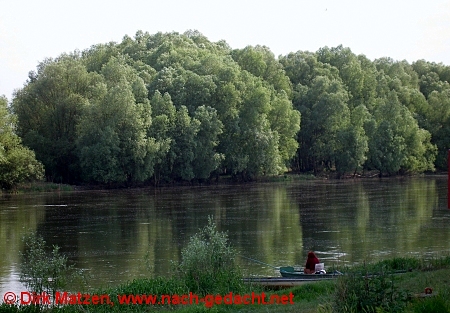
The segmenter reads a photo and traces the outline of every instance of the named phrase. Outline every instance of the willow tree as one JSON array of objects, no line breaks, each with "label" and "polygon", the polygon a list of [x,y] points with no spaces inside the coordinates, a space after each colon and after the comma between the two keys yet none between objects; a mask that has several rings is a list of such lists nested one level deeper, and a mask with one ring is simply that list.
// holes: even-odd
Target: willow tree
[{"label": "willow tree", "polygon": [[447,169],[447,164],[448,150],[450,146],[450,88],[442,91],[435,91],[431,92],[428,98],[429,110],[426,116],[429,123],[429,129],[432,135],[432,143],[436,144],[438,148],[438,152],[436,160],[436,166],[441,169]]},{"label": "willow tree", "polygon": [[125,183],[142,182],[148,179],[153,175],[154,165],[154,153],[159,148],[154,138],[148,137],[148,131],[151,124],[151,110],[145,86],[141,78],[136,74],[134,69],[127,65],[124,59],[112,58],[102,69],[102,73],[105,80],[97,92],[99,99],[93,103],[86,109],[78,128],[78,138],[77,143],[81,167],[86,181],[105,183]]},{"label": "willow tree", "polygon": [[212,173],[219,169],[220,164],[224,157],[224,155],[218,152],[217,147],[219,143],[219,137],[223,132],[223,125],[219,118],[216,109],[209,107],[201,106],[196,109],[193,118],[199,122],[199,127],[196,141],[193,164],[193,168],[194,176],[200,179],[208,179]]},{"label": "willow tree", "polygon": [[21,140],[15,133],[16,117],[9,112],[7,99],[3,96],[0,96],[0,185],[2,189],[10,189],[21,183],[34,180],[39,180],[43,178],[44,170],[43,166],[40,162],[36,160],[34,152],[26,147],[23,146]]},{"label": "willow tree", "polygon": [[369,156],[367,166],[379,170],[380,174],[395,174],[400,171],[409,172],[422,172],[428,170],[434,170],[434,163],[436,152],[436,147],[430,141],[431,137],[429,132],[420,128],[409,110],[399,102],[398,98],[395,91],[391,91],[386,98],[378,98],[374,112],[374,118],[368,125],[367,132],[371,134],[369,141]]},{"label": "willow tree", "polygon": [[317,171],[324,167],[331,168],[335,166],[335,159],[340,147],[338,135],[348,127],[350,120],[350,111],[348,107],[348,95],[340,79],[331,79],[326,76],[318,76],[312,81],[310,86],[304,86],[302,92],[297,94],[297,96],[294,100],[303,117],[303,125],[299,134],[299,138],[300,148],[298,157],[302,165],[302,169]]},{"label": "willow tree", "polygon": [[23,139],[23,143],[35,151],[37,159],[44,164],[47,178],[54,181],[71,183],[80,181],[80,170],[78,156],[75,143],[77,138],[76,129],[83,111],[96,96],[95,91],[95,85],[101,81],[101,77],[95,73],[88,73],[79,56],[75,55],[63,55],[55,60],[49,59],[39,64],[37,72],[30,72],[27,84],[15,94],[13,101],[13,109],[18,118],[17,134]]},{"label": "willow tree", "polygon": [[254,47],[248,46],[243,49],[239,49],[233,50],[231,54],[233,58],[239,65],[243,69],[262,79],[275,88],[278,93],[284,91],[290,98],[292,95],[292,87],[289,78],[286,74],[282,64],[276,59],[274,55],[268,47],[259,45]]},{"label": "willow tree", "polygon": [[349,123],[343,128],[338,131],[337,136],[337,145],[335,161],[336,163],[336,169],[340,175],[344,175],[346,173],[351,173],[355,174],[362,169],[364,164],[367,159],[367,155],[369,148],[368,144],[369,138],[365,128],[372,117],[365,106],[361,104],[352,110]]}]

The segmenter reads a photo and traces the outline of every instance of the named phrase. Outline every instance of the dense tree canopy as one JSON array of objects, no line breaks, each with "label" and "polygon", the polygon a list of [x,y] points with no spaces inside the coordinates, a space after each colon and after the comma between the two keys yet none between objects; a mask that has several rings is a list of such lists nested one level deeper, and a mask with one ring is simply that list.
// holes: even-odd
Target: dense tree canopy
[{"label": "dense tree canopy", "polygon": [[18,119],[17,133],[44,165],[47,179],[75,183],[131,184],[143,182],[155,183],[179,181],[207,180],[224,173],[245,181],[266,174],[278,174],[287,170],[312,171],[335,171],[340,175],[351,174],[367,170],[377,170],[381,174],[421,172],[443,167],[445,151],[450,145],[450,104],[450,67],[421,60],[411,64],[386,58],[372,61],[341,46],[334,48],[325,47],[314,53],[300,51],[276,58],[268,47],[260,46],[232,49],[223,41],[213,43],[196,30],[183,33],[159,33],[152,35],[139,31],[133,39],[126,35],[120,43],[98,44],[84,51],[45,60],[30,75],[26,85],[15,93],[12,108]]},{"label": "dense tree canopy", "polygon": [[14,116],[10,114],[7,106],[8,102],[5,97],[0,96],[0,187],[3,189],[10,189],[14,187],[18,184],[24,182],[43,178],[43,165],[36,160],[34,152],[22,145],[21,140],[15,133],[15,127],[16,121]]},{"label": "dense tree canopy", "polygon": [[[434,111],[431,107],[434,99],[429,99],[422,93],[421,80],[414,67],[405,61],[397,62],[388,58],[379,59],[372,62],[363,56],[356,56],[347,48],[340,46],[335,48],[322,48],[317,53],[299,52],[280,57],[280,61],[283,65],[293,85],[293,104],[302,114],[302,128],[298,135],[300,147],[292,165],[300,170],[314,170],[315,172],[333,168],[340,174],[360,171],[361,169],[376,170],[381,174],[413,173],[434,170],[437,147],[439,150],[437,166],[443,168],[443,153],[450,143],[444,134],[432,135],[446,127],[444,98],[438,101],[441,111],[438,120],[433,121]],[[421,61],[421,70],[428,74],[427,65],[431,68],[438,67],[442,73],[446,67]],[[448,83],[441,80],[436,73],[435,78],[438,82],[432,88],[435,95]],[[441,121],[442,127],[438,126]]]}]

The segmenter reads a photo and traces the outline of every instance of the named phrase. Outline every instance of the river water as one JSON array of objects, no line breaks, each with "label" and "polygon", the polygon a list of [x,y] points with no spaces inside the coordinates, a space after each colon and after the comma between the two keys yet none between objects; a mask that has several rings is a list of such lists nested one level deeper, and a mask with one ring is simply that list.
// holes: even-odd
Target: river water
[{"label": "river water", "polygon": [[238,260],[246,275],[277,275],[276,271],[270,266],[248,260],[249,257],[274,266],[303,265],[308,250],[315,250],[326,267],[335,264],[352,264],[390,257],[409,256],[430,257],[450,254],[450,212],[447,208],[447,179],[443,176],[360,180],[320,180],[250,184],[127,190],[62,192],[3,196],[0,201],[0,292],[25,290],[18,280],[19,253],[23,247],[21,237],[28,232],[35,231],[50,245],[58,245],[76,267],[87,271],[91,287],[116,285],[136,278],[169,275],[172,269],[172,263],[180,260],[182,250],[194,233],[207,224],[208,216],[212,216],[220,230],[227,231],[230,241],[241,256]]}]

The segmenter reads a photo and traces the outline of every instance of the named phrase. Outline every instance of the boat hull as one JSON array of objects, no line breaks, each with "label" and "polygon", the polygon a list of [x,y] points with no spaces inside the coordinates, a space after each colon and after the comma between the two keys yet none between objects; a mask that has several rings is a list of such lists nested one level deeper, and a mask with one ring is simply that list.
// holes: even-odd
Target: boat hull
[{"label": "boat hull", "polygon": [[340,275],[336,274],[306,274],[302,272],[296,271],[292,271],[294,272],[280,270],[280,273],[282,277],[287,278],[293,278],[305,280],[324,280],[337,278]]},{"label": "boat hull", "polygon": [[332,280],[332,278],[306,279],[289,278],[283,277],[252,277],[243,279],[244,283],[257,285],[265,287],[274,288],[287,288],[304,285],[305,284],[317,282],[322,281]]}]

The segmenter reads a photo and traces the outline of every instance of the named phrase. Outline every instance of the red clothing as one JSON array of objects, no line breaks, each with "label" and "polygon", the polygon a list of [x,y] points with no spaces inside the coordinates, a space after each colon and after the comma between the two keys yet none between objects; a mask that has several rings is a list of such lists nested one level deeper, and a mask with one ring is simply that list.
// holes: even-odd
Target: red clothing
[{"label": "red clothing", "polygon": [[321,262],[319,260],[316,256],[310,256],[308,255],[307,261],[305,267],[307,269],[312,270],[310,271],[315,272],[315,265]]}]

